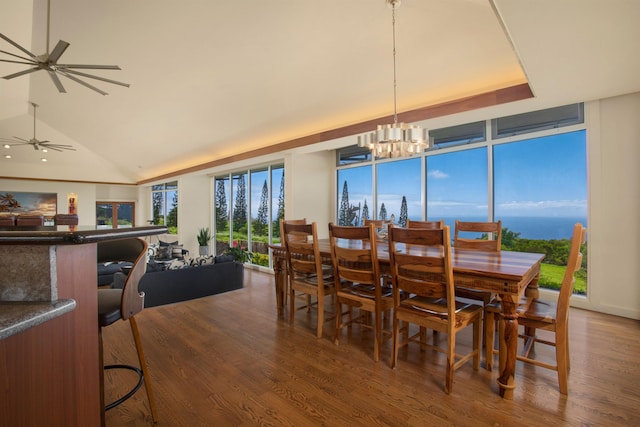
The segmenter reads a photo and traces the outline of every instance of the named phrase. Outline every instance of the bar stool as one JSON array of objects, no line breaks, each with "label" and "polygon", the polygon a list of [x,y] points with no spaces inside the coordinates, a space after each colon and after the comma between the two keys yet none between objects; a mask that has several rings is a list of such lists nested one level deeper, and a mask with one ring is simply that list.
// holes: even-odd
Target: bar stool
[{"label": "bar stool", "polygon": [[[148,246],[147,242],[138,238],[127,238],[125,239],[107,241],[98,243],[98,251],[103,254],[107,253],[113,254],[114,260],[133,262],[133,266],[128,274],[122,289],[98,289],[99,353],[101,370],[100,375],[101,397],[103,408],[101,414],[103,426],[105,411],[113,408],[133,396],[144,382],[154,423],[157,423],[156,409],[147,371],[147,367],[136,321],[134,316],[144,308],[144,293],[138,291],[138,284],[146,269],[146,254]],[[128,365],[108,365],[104,367],[102,329],[114,323],[120,319],[129,321],[136,347],[140,368]],[[138,383],[125,395],[113,402],[105,405],[104,386],[104,373],[105,369],[125,369],[135,371],[138,375]]]}]

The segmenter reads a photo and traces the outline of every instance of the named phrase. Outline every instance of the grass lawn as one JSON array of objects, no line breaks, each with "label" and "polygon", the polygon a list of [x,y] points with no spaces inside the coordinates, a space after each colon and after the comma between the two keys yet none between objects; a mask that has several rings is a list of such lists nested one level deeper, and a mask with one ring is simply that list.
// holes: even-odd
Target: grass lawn
[{"label": "grass lawn", "polygon": [[[566,266],[561,266],[543,263],[541,266],[541,273],[539,282],[539,286],[542,288],[559,289],[565,272]],[[580,270],[576,276],[576,280],[574,288],[574,293],[582,294],[586,295],[587,286],[586,279],[581,275]]]}]

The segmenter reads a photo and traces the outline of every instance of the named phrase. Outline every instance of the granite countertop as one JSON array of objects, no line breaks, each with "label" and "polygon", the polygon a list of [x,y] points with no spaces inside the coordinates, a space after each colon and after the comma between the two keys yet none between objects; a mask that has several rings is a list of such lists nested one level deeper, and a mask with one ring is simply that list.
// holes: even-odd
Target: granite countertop
[{"label": "granite countertop", "polygon": [[41,245],[74,244],[93,243],[101,241],[118,239],[132,237],[142,237],[166,233],[168,229],[166,226],[148,226],[112,229],[105,229],[94,226],[49,226],[23,227],[16,226],[12,227],[0,227],[0,244],[20,244]]},{"label": "granite countertop", "polygon": [[0,340],[4,339],[62,315],[75,309],[76,305],[76,301],[72,299],[60,299],[55,301],[33,302],[34,301],[24,302],[20,301],[12,302],[0,302]]}]

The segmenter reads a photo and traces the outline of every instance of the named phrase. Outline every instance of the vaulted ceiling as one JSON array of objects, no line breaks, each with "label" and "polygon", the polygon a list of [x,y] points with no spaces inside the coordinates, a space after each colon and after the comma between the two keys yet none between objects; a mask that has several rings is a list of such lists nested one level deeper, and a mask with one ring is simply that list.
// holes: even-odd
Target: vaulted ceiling
[{"label": "vaulted ceiling", "polygon": [[[9,80],[0,79],[0,137],[32,138],[34,114],[29,102],[38,104],[37,138],[75,146],[76,152],[48,153],[48,163],[39,162],[41,154],[30,147],[11,147],[12,159],[0,158],[0,176],[132,183],[282,142],[389,115],[393,112],[393,81],[391,13],[384,0],[247,0],[243,1],[191,0],[180,2],[168,0],[51,0],[50,46],[62,39],[71,44],[59,62],[81,64],[117,64],[123,71],[95,71],[100,76],[129,83],[130,88],[89,80],[110,94],[105,97],[63,77],[66,93],[59,93],[47,73],[41,71]],[[633,0],[404,0],[396,15],[398,111],[407,111],[528,82],[536,100],[552,106],[640,91],[640,25],[640,2]],[[46,51],[46,0],[3,0],[0,12],[0,32],[38,55]],[[0,77],[25,69],[25,65],[0,63]],[[0,50],[18,53],[12,46],[0,39]]]}]

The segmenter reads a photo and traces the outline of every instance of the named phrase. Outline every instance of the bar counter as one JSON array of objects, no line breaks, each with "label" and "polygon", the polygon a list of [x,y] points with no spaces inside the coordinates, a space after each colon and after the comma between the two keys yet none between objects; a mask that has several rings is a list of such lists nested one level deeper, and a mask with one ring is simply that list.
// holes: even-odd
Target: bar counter
[{"label": "bar counter", "polygon": [[100,425],[101,400],[100,396],[97,306],[97,242],[132,237],[141,237],[167,233],[167,226],[150,226],[119,229],[99,229],[94,226],[45,226],[41,227],[0,227],[0,378],[4,384],[0,391],[0,425],[67,425],[90,426]]}]

